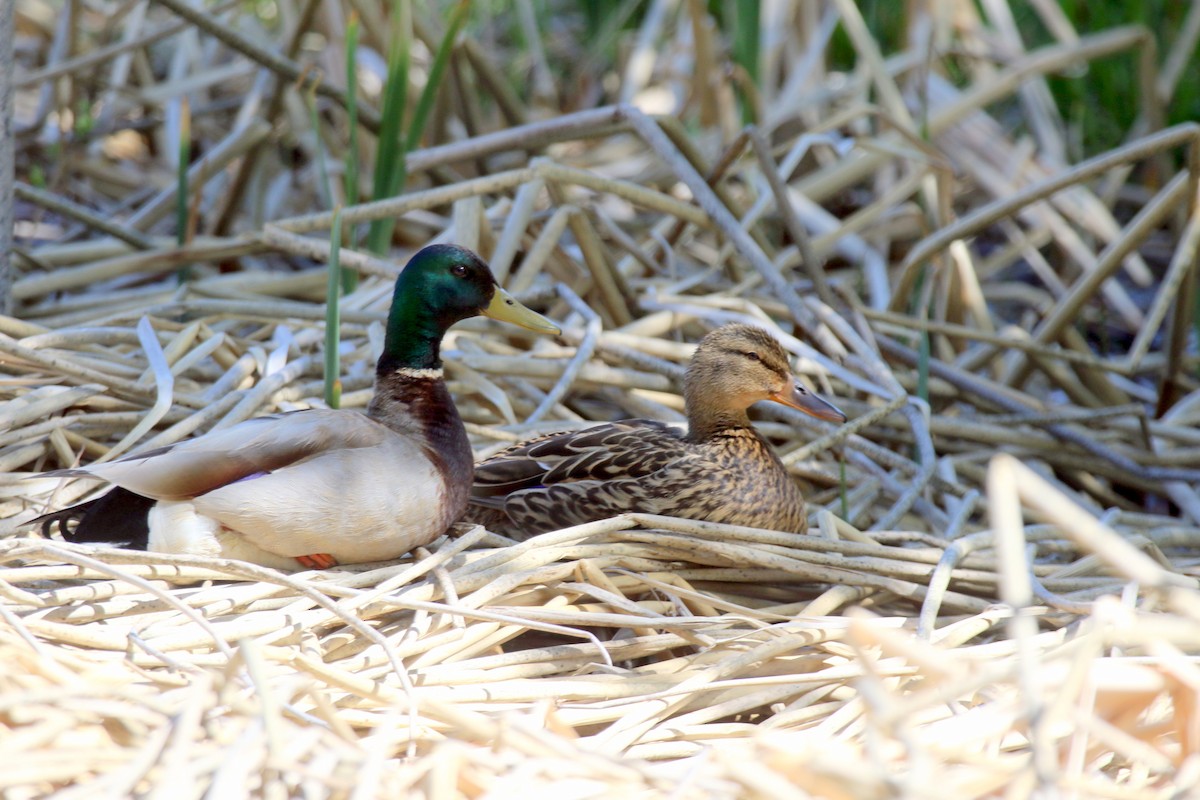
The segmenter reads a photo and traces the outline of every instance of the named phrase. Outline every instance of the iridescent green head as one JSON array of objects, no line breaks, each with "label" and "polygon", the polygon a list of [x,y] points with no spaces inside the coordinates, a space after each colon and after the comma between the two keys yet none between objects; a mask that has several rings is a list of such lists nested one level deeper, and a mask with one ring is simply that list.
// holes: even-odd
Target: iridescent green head
[{"label": "iridescent green head", "polygon": [[422,249],[413,256],[397,279],[388,319],[384,350],[378,366],[380,372],[391,372],[398,368],[435,368],[440,366],[440,341],[449,327],[461,320],[481,314],[496,319],[506,321],[537,332],[558,334],[560,329],[544,317],[520,304],[497,284],[487,264],[470,250],[454,245],[432,245]]}]

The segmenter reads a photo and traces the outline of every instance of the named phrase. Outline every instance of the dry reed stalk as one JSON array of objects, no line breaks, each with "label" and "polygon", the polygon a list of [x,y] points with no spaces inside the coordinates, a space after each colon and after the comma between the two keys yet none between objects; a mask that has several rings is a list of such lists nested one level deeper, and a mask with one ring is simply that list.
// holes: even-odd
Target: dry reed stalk
[{"label": "dry reed stalk", "polygon": [[[0,756],[0,791],[12,797],[157,795],[187,783],[202,792],[340,797],[475,797],[549,791],[585,796],[762,797],[980,796],[1058,792],[1092,796],[1195,792],[1200,591],[1197,396],[1179,300],[1193,281],[1199,153],[1194,123],[1163,129],[1162,116],[1200,31],[1193,9],[1159,70],[1145,28],[1076,33],[1050,3],[1034,4],[1058,44],[1029,50],[1003,2],[953,3],[954,20],[910,9],[908,51],[883,54],[851,2],[771,5],[759,126],[742,126],[705,4],[650,3],[607,95],[590,72],[608,57],[519,8],[537,90],[528,109],[496,63],[509,53],[490,20],[451,48],[453,83],[426,133],[430,146],[406,154],[409,184],[397,197],[343,205],[345,224],[398,217],[397,247],[384,258],[343,246],[339,262],[363,278],[341,304],[345,406],[364,406],[393,278],[407,254],[428,240],[474,244],[508,287],[564,323],[555,343],[475,320],[456,327],[445,346],[450,384],[480,457],[522,437],[629,415],[682,420],[681,377],[695,341],[715,325],[744,320],[772,330],[800,373],[852,414],[838,429],[772,406],[754,415],[810,498],[809,536],[634,514],[545,534],[519,542],[467,525],[397,562],[288,574],[235,562],[67,545],[30,537],[22,524],[46,509],[76,502],[94,487],[35,477],[44,470],[166,444],[266,412],[321,406],[322,298],[332,216],[319,191],[318,147],[340,186],[348,102],[368,132],[378,129],[377,97],[365,82],[352,102],[339,87],[348,9],[365,19],[363,46],[385,53],[385,6],[281,1],[278,32],[234,3],[210,10],[198,36],[194,8],[139,6],[113,23],[114,45],[66,57],[96,19],[69,14],[45,24],[38,0],[18,0],[18,21],[45,34],[15,80],[24,106],[17,147],[69,147],[73,155],[46,189],[21,189],[28,219],[48,231],[19,250],[18,318],[0,318]],[[1044,88],[1045,74],[1132,49],[1145,91],[1127,144],[1078,164]],[[172,207],[168,94],[189,93],[204,157],[190,168],[189,196],[206,233],[180,247],[162,220]],[[74,93],[95,68],[110,75],[90,149],[54,137],[52,80]],[[322,38],[326,52],[315,133],[294,86],[306,34]],[[861,66],[833,80],[826,48],[841,23]],[[423,7],[413,24],[422,48],[436,49],[440,27]],[[165,73],[156,73],[156,43],[185,32]],[[586,51],[556,82],[564,44]],[[1154,181],[1170,154],[1185,164],[1175,178]],[[957,89],[937,77],[942,66],[970,79]],[[170,272],[193,263],[196,279],[177,286]],[[296,144],[284,160],[272,130]]]}]

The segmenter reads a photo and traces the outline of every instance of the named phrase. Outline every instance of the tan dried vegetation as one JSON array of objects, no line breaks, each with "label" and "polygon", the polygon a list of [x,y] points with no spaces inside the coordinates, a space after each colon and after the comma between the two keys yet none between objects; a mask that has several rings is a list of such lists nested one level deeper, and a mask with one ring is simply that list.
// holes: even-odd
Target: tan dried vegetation
[{"label": "tan dried vegetation", "polygon": [[[533,0],[477,6],[457,38],[399,196],[367,204],[342,192],[348,155],[358,151],[369,187],[393,4],[379,1],[222,3],[196,18],[180,0],[119,4],[17,0],[18,245],[14,316],[0,318],[0,520],[0,792],[9,797],[229,796],[380,797],[1027,797],[1177,797],[1200,785],[1200,633],[1197,358],[1188,344],[1199,226],[1200,126],[1163,121],[1198,41],[1200,2],[1177,31],[1075,31],[1051,2],[1030,3],[1058,43],[1028,50],[999,2],[907,3],[906,49],[882,53],[850,0],[764,4],[758,87],[728,58],[727,41],[700,1],[611,4],[614,23],[587,42],[581,5]],[[87,548],[36,538],[20,524],[95,487],[29,477],[45,470],[170,442],[264,412],[321,404],[323,302],[332,218],[322,168],[346,224],[398,219],[391,251],[375,257],[355,241],[340,260],[363,279],[341,302],[344,406],[364,406],[392,276],[410,251],[437,238],[477,248],[511,291],[564,323],[557,342],[472,320],[448,336],[448,375],[480,456],[531,433],[624,416],[681,419],[680,375],[695,340],[721,321],[750,320],[777,331],[806,375],[852,418],[839,429],[772,407],[757,416],[811,499],[809,537],[631,514],[514,543],[479,528],[459,530],[397,563],[289,575],[235,563]],[[1137,65],[1139,116],[1124,145],[1083,160],[1047,93],[1046,77],[1124,53]],[[452,7],[414,3],[409,120]],[[344,92],[345,28],[352,11],[362,20],[358,147],[350,147]],[[185,243],[174,236],[176,142],[187,119],[193,140]],[[854,67],[838,72],[828,51],[835,26],[848,35]],[[744,130],[736,90],[743,91],[759,124]]]}]

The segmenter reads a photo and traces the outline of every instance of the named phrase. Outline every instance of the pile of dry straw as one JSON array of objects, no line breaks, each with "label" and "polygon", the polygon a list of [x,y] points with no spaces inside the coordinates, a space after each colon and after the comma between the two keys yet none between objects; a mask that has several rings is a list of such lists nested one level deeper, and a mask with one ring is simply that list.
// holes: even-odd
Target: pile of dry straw
[{"label": "pile of dry straw", "polygon": [[[557,341],[476,320],[457,326],[446,341],[448,377],[480,456],[531,433],[631,415],[681,420],[680,376],[695,340],[718,323],[745,319],[775,330],[814,384],[852,417],[838,429],[777,408],[759,409],[760,424],[809,494],[810,536],[632,515],[514,542],[467,526],[398,562],[287,575],[247,564],[76,547],[34,537],[22,523],[94,488],[30,476],[83,459],[160,445],[269,411],[320,405],[324,290],[331,218],[312,191],[319,161],[278,162],[269,131],[291,125],[300,152],[316,147],[296,96],[234,120],[221,99],[263,89],[252,54],[201,37],[178,81],[213,104],[193,125],[207,159],[193,170],[194,214],[206,227],[185,247],[156,234],[174,191],[136,192],[132,160],[81,147],[57,186],[119,223],[72,242],[80,213],[23,189],[26,244],[13,317],[0,317],[0,520],[0,792],[9,797],[239,796],[502,798],[552,791],[563,797],[1021,797],[1043,788],[1081,797],[1176,797],[1200,787],[1200,608],[1195,359],[1173,309],[1190,291],[1200,225],[1196,207],[1200,128],[1157,129],[1178,73],[1163,72],[1130,145],[1073,166],[1060,160],[1037,98],[1044,73],[1147,42],[1137,29],[1081,37],[1033,54],[978,19],[957,20],[956,36],[1003,42],[1007,60],[978,70],[966,90],[938,77],[924,48],[883,60],[862,35],[852,3],[801,4],[771,62],[760,129],[738,136],[719,80],[684,87],[729,130],[698,135],[641,111],[677,82],[668,47],[622,77],[623,104],[464,133],[453,102],[438,108],[445,143],[409,154],[410,188],[394,200],[345,207],[342,220],[401,219],[399,260],[425,241],[454,241],[480,250],[509,289],[564,323]],[[395,264],[350,249],[341,262],[366,276],[342,310],[344,406],[364,406]],[[834,80],[809,53],[839,14],[866,66]],[[652,4],[638,46],[688,26],[704,4]],[[1034,148],[988,112],[1023,91],[1025,122],[1042,137]],[[224,229],[215,220],[243,168],[246,203],[260,215]],[[89,66],[66,60],[20,79],[24,93]],[[486,85],[486,56],[463,41],[454,68]],[[125,91],[147,104],[176,94],[132,71]],[[1189,165],[1160,186],[1152,168],[1166,157]],[[716,74],[711,52],[696,50],[695,75]],[[17,20],[32,25],[41,4],[21,0]],[[195,278],[180,286],[170,273],[188,262]],[[218,33],[254,22],[220,17]],[[924,140],[909,109],[922,102]],[[325,97],[335,128],[343,110]]]}]

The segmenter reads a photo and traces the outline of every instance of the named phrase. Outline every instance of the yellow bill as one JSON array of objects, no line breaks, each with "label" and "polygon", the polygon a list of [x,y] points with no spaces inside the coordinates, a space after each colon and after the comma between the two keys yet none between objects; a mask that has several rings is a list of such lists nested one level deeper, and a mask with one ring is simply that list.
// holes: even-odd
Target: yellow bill
[{"label": "yellow bill", "polygon": [[511,323],[535,332],[553,334],[561,334],[561,329],[550,320],[542,315],[528,308],[519,302],[501,287],[496,286],[493,298],[486,308],[482,310],[482,314],[490,318]]}]

